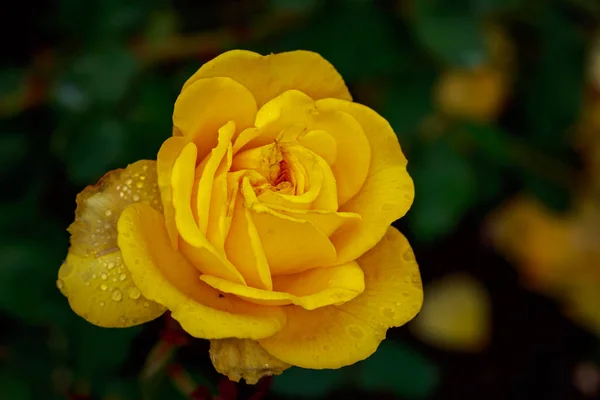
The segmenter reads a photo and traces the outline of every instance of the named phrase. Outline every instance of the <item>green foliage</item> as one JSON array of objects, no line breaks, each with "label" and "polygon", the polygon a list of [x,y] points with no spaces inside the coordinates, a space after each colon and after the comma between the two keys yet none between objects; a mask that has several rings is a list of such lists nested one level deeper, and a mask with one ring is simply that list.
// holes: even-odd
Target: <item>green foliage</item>
[{"label": "green foliage", "polygon": [[[184,82],[205,61],[228,48],[251,48],[267,53],[304,48],[319,52],[341,72],[356,100],[383,114],[398,135],[416,188],[415,203],[405,218],[419,262],[419,248],[433,246],[433,253],[451,237],[467,214],[482,222],[491,210],[515,193],[528,192],[559,211],[571,205],[574,126],[580,117],[586,87],[589,38],[600,21],[600,8],[594,0],[525,1],[521,0],[423,0],[395,1],[341,0],[280,0],[232,2],[170,2],[163,0],[110,0],[90,3],[77,0],[60,0],[47,9],[36,30],[8,37],[16,44],[0,62],[0,248],[0,399],[63,399],[74,392],[95,400],[186,399],[162,368],[156,380],[139,382],[138,376],[162,325],[110,330],[93,326],[74,314],[56,287],[57,271],[69,248],[66,228],[72,221],[76,195],[84,186],[95,183],[104,173],[140,159],[154,159],[163,140],[171,134],[173,105]],[[405,398],[431,398],[440,385],[441,367],[403,342],[385,340],[373,357],[346,369],[317,371],[293,368],[273,379],[273,398],[326,398],[342,390],[356,390],[369,399],[379,394]],[[495,119],[485,121],[454,117],[440,108],[435,89],[443,73],[451,69],[467,70],[484,65],[491,55],[483,30],[497,23],[509,32],[508,40],[517,47],[517,69],[508,72],[509,95]],[[215,390],[217,379],[198,367],[208,356],[203,354],[182,364],[196,383]]]}]

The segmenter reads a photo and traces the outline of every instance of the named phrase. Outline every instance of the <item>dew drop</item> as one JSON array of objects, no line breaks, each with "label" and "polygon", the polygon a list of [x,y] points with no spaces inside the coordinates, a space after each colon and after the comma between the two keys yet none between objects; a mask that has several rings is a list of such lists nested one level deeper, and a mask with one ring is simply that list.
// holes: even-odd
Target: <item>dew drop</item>
[{"label": "dew drop", "polygon": [[143,303],[143,305],[146,309],[147,308],[150,306],[150,303],[146,301]]},{"label": "dew drop", "polygon": [[108,277],[107,274],[103,273],[102,275],[101,273],[101,279],[103,280],[107,280]]},{"label": "dew drop", "polygon": [[95,275],[94,273],[92,276],[92,279],[96,279],[97,277],[96,273]]},{"label": "dew drop", "polygon": [[129,298],[133,299],[134,300],[138,299],[141,295],[140,290],[136,288],[132,288],[129,292]]},{"label": "dew drop", "polygon": [[409,248],[404,252],[403,256],[404,260],[411,262],[411,261],[415,261],[415,256],[413,251],[411,251],[413,250]]},{"label": "dew drop", "polygon": [[114,262],[110,262],[107,266],[107,269],[110,270],[115,267],[115,263]]},{"label": "dew drop", "polygon": [[402,306],[402,303],[401,302],[397,302],[395,303],[397,307],[398,307]]},{"label": "dew drop", "polygon": [[108,217],[110,217],[112,215],[112,211],[110,210],[106,210],[105,212],[105,216]]},{"label": "dew drop", "polygon": [[120,273],[119,280],[120,280],[122,281],[126,279],[126,274],[122,273],[121,275]]},{"label": "dew drop", "polygon": [[99,303],[100,307],[104,307],[105,306],[105,302],[102,301]]},{"label": "dew drop", "polygon": [[64,286],[63,280],[59,279],[56,281],[56,285],[58,289],[62,289]]},{"label": "dew drop", "polygon": [[109,287],[105,284],[101,284],[100,287],[100,288],[102,291],[106,291],[108,288]]},{"label": "dew drop", "polygon": [[120,290],[118,289],[116,289],[112,292],[111,297],[114,301],[121,301],[122,297],[122,294]]},{"label": "dew drop", "polygon": [[131,185],[132,181],[132,179],[127,179],[125,182],[126,185]]},{"label": "dew drop", "polygon": [[132,199],[136,202],[140,200],[140,197],[137,195],[133,195]]},{"label": "dew drop", "polygon": [[136,187],[139,189],[141,189],[144,185],[144,183],[140,181],[139,181],[136,183]]},{"label": "dew drop", "polygon": [[381,310],[384,317],[392,319],[395,315],[395,311],[393,309],[389,308],[385,308]]},{"label": "dew drop", "polygon": [[348,327],[348,333],[352,336],[356,338],[362,338],[364,335],[363,331],[358,327],[356,326],[352,326]]}]

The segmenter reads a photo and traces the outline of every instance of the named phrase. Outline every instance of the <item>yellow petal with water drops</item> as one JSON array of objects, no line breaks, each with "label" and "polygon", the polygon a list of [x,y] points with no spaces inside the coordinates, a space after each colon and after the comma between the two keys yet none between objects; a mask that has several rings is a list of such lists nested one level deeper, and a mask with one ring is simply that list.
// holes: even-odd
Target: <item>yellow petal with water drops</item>
[{"label": "yellow petal with water drops", "polygon": [[317,102],[319,110],[336,110],[348,113],[358,121],[363,129],[369,142],[372,156],[367,177],[359,193],[340,207],[339,211],[359,213],[362,217],[360,223],[348,229],[341,229],[330,238],[338,251],[338,262],[343,262],[355,259],[378,243],[391,223],[405,215],[412,204],[414,197],[414,184],[406,169],[407,160],[403,154],[396,135],[387,121],[374,111],[363,105],[334,99],[325,99]]},{"label": "yellow petal with water drops", "polygon": [[79,315],[97,325],[107,327],[126,327],[149,321],[161,315],[165,311],[164,307],[141,296],[123,263],[117,243],[117,221],[123,209],[131,203],[144,202],[161,211],[160,196],[157,184],[156,162],[152,161],[138,161],[125,169],[115,170],[108,173],[95,186],[89,186],[77,196],[77,207],[74,221],[68,229],[71,234],[71,243],[68,256],[59,271],[57,284],[61,291],[68,299],[72,309]]},{"label": "yellow petal with water drops", "polygon": [[182,254],[173,250],[169,243],[162,215],[144,204],[131,206],[125,209],[118,223],[119,234],[118,241],[125,261],[139,290],[147,297],[168,308],[173,316],[190,335],[198,338],[217,339],[231,337],[256,339],[270,336],[281,329],[286,323],[285,313],[278,307],[258,306],[217,291],[200,281],[198,272]]},{"label": "yellow petal with water drops", "polygon": [[269,100],[290,89],[296,89],[305,93],[313,99],[330,98],[337,98],[347,100],[353,100],[341,76],[330,63],[317,53],[301,50],[263,56],[254,52],[243,50],[233,50],[224,53],[203,65],[184,85],[184,91],[200,78],[215,77],[229,77],[247,87],[253,94],[259,107]]},{"label": "yellow petal with water drops", "polygon": [[175,222],[175,216],[171,184],[173,169],[175,162],[180,155],[183,149],[188,143],[187,139],[180,137],[170,137],[162,145],[157,156],[157,164],[158,184],[161,196],[163,208],[163,212],[171,244],[174,249],[178,249],[179,234]]},{"label": "yellow petal with water drops", "polygon": [[208,223],[211,200],[211,196],[215,175],[226,154],[228,149],[231,144],[231,140],[236,128],[235,122],[230,121],[220,128],[218,134],[218,143],[216,147],[212,149],[206,160],[205,164],[199,173],[200,177],[197,186],[197,207],[198,225],[202,233],[206,233]]},{"label": "yellow petal with water drops", "polygon": [[[289,90],[266,104],[258,111],[255,123],[262,131],[262,135],[254,139],[252,143],[260,144],[271,141],[279,135],[281,131],[289,127],[300,127],[308,130],[325,130],[336,143],[336,158],[331,168],[336,179],[339,204],[343,204],[359,192],[368,174],[371,160],[371,147],[364,130],[357,120],[343,110],[337,110],[333,107],[328,106],[329,103],[315,102],[305,94],[296,90]],[[340,101],[344,105],[346,102]]]},{"label": "yellow petal with water drops", "polygon": [[284,305],[295,304],[307,310],[312,310],[334,304],[339,305],[353,299],[364,291],[364,274],[356,261],[337,266],[317,268],[291,275],[273,277],[273,291],[250,287],[234,283],[208,275],[203,275],[199,278],[212,287],[225,293],[233,294],[250,302],[263,305]]},{"label": "yellow petal with water drops", "polygon": [[193,84],[186,86],[177,99],[174,107],[173,118],[173,124],[186,138],[196,144],[198,151],[199,159],[203,159],[217,144],[217,131],[229,121],[234,121],[237,129],[241,131],[253,125],[257,107],[253,96],[244,86],[227,77],[216,77],[207,79],[198,79]]},{"label": "yellow petal with water drops", "polygon": [[231,380],[237,382],[241,379],[245,380],[247,384],[256,384],[262,377],[281,374],[286,369],[291,366],[278,360],[266,352],[256,341],[247,339],[228,338],[226,339],[218,339],[210,341],[210,358],[216,371],[226,376]]},{"label": "yellow petal with water drops", "polygon": [[[264,250],[250,211],[245,207],[243,198],[241,195],[234,199],[235,205],[231,225],[225,243],[225,251],[228,259],[235,265],[237,270],[241,273],[248,285],[252,287],[261,289],[272,290],[272,282],[270,270]],[[239,286],[246,287],[244,284]]]},{"label": "yellow petal with water drops", "polygon": [[394,228],[390,227],[381,242],[357,261],[365,275],[365,291],[354,299],[339,306],[329,306],[310,311],[294,306],[283,307],[288,317],[288,323],[281,331],[270,337],[259,340],[259,344],[272,355],[284,362],[304,368],[320,369],[329,368],[339,368],[367,358],[374,352],[385,337],[388,328],[400,326],[412,319],[419,312],[423,299],[423,292],[418,267],[411,248],[405,237]]},{"label": "yellow petal with water drops", "polygon": [[245,283],[244,279],[231,263],[225,258],[223,254],[219,253],[196,224],[193,214],[191,203],[192,191],[195,179],[196,148],[195,144],[190,142],[183,149],[174,164],[172,173],[171,186],[176,226],[180,236],[179,248],[186,257],[203,273],[217,276],[241,283]]},{"label": "yellow petal with water drops", "polygon": [[336,260],[336,251],[328,237],[309,221],[285,215],[255,200],[254,192],[246,177],[242,184],[242,190],[246,204],[249,208],[266,255],[271,272],[273,276],[300,272],[317,266],[330,265]]},{"label": "yellow petal with water drops", "polygon": [[429,285],[425,290],[427,294],[421,313],[409,326],[414,335],[426,343],[444,350],[457,351],[479,351],[488,344],[491,327],[491,304],[488,293],[479,281],[466,274],[454,274],[442,278]]}]

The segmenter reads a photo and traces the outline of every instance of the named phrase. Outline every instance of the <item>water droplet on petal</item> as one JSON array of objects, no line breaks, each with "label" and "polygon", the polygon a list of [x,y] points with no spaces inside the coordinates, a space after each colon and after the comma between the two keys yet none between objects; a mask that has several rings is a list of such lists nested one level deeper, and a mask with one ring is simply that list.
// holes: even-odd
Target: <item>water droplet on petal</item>
[{"label": "water droplet on petal", "polygon": [[100,288],[102,291],[106,291],[108,288],[106,284],[102,284],[101,283]]},{"label": "water droplet on petal", "polygon": [[414,253],[411,248],[409,248],[404,252],[403,256],[404,260],[411,262],[411,261],[415,261],[415,257]]},{"label": "water droplet on petal", "polygon": [[129,297],[134,300],[138,299],[141,295],[140,290],[136,288],[132,288],[129,292]]},{"label": "water droplet on petal", "polygon": [[148,307],[150,306],[150,303],[146,301],[143,303],[143,306],[147,308]]},{"label": "water droplet on petal", "polygon": [[105,212],[105,216],[108,217],[110,217],[112,215],[112,211],[110,210],[106,210]]},{"label": "water droplet on petal", "polygon": [[136,183],[136,187],[139,189],[141,189],[144,185],[144,183],[140,181],[139,181]]},{"label": "water droplet on petal", "polygon": [[104,307],[105,303],[103,301],[99,303],[100,307]]},{"label": "water droplet on petal", "polygon": [[122,294],[120,290],[118,289],[116,289],[112,292],[111,297],[114,301],[121,301],[122,297]]},{"label": "water droplet on petal", "polygon": [[123,324],[127,321],[126,320],[125,316],[120,316],[119,318],[119,322]]},{"label": "water droplet on petal", "polygon": [[126,279],[126,274],[122,273],[119,277],[120,280],[122,281]]},{"label": "water droplet on petal", "polygon": [[140,197],[138,195],[134,195],[132,198],[134,202],[135,201],[136,202],[140,200]]},{"label": "water droplet on petal", "polygon": [[62,289],[64,286],[63,280],[59,279],[56,281],[56,285],[58,289]]},{"label": "water droplet on petal", "polygon": [[364,335],[363,331],[358,327],[356,326],[352,326],[348,327],[348,333],[352,336],[356,338],[362,338]]},{"label": "water droplet on petal", "polygon": [[106,280],[107,278],[107,274],[103,273],[102,275],[101,273],[101,278],[102,280]]},{"label": "water droplet on petal", "polygon": [[389,308],[385,308],[381,310],[384,317],[389,318],[391,319],[395,317],[395,312],[393,309]]},{"label": "water droplet on petal", "polygon": [[114,262],[110,262],[109,264],[108,262],[107,269],[110,270],[115,267],[115,263]]}]

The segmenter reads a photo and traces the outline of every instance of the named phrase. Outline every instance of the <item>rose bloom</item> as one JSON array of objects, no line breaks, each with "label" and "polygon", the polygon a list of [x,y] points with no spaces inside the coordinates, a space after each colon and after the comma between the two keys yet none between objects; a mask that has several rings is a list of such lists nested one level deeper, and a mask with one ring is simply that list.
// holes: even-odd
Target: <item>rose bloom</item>
[{"label": "rose bloom", "polygon": [[414,185],[406,169],[407,160],[389,123],[370,108],[354,103],[343,81],[333,66],[316,53],[299,51],[264,56],[248,51],[237,50],[224,53],[204,65],[186,82],[174,106],[172,135],[161,146],[156,161],[142,160],[108,174],[78,195],[75,221],[69,228],[71,243],[67,258],[59,270],[58,288],[66,295],[73,310],[91,323],[105,327],[127,327],[155,319],[168,310],[186,332],[197,338],[211,339],[211,357],[218,370],[236,380],[256,381],[262,375],[276,373],[291,365],[314,369],[339,368],[369,357],[385,337],[388,328],[403,325],[417,314],[422,304],[422,285],[414,254],[405,237],[389,224],[406,214],[414,198]]}]

